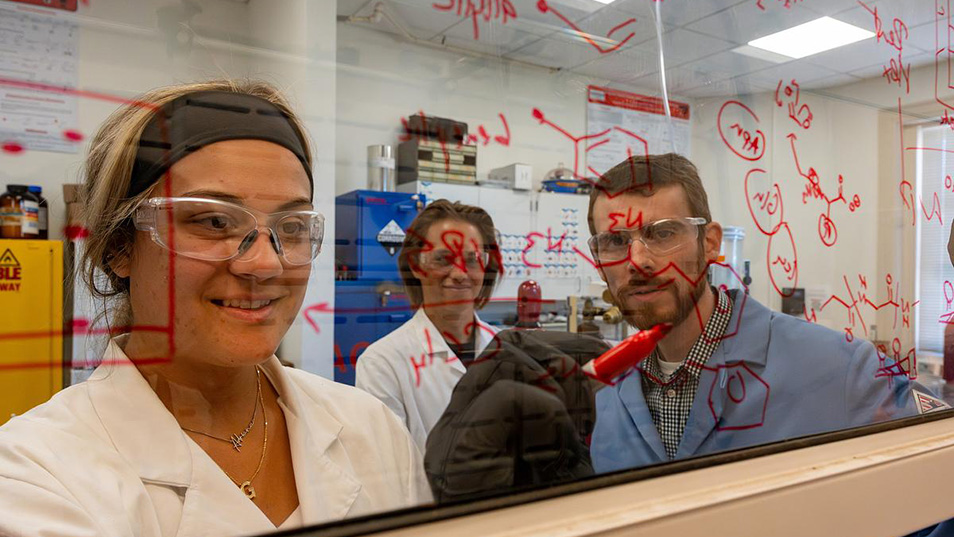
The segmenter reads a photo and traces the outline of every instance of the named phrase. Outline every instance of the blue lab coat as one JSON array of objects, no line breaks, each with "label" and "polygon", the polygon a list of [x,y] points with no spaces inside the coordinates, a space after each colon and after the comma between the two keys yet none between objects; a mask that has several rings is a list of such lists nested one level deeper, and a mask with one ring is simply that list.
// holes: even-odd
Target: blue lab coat
[{"label": "blue lab coat", "polygon": [[[709,359],[700,376],[700,381],[676,455],[679,459],[869,424],[918,414],[915,390],[932,396],[930,391],[904,376],[879,376],[878,353],[871,343],[857,338],[849,344],[844,334],[801,319],[769,310],[750,297],[732,290],[733,310],[725,337]],[[601,389],[596,395],[597,421],[591,443],[593,465],[596,472],[607,472],[669,461],[643,395],[639,371],[634,370],[614,386]]]}]

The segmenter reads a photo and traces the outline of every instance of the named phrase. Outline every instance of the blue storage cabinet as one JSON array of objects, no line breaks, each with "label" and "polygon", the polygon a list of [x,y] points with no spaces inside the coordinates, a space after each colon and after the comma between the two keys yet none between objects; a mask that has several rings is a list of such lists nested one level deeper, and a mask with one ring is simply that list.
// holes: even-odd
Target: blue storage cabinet
[{"label": "blue storage cabinet", "polygon": [[418,194],[357,190],[336,197],[336,228],[335,251],[336,260],[335,313],[335,381],[353,385],[355,380],[354,365],[366,347],[408,321],[414,315],[403,289],[396,261],[404,238],[404,232],[424,206],[424,197]]},{"label": "blue storage cabinet", "polygon": [[413,315],[409,302],[404,294],[391,294],[384,303],[376,282],[352,281],[337,281],[336,286],[335,342],[335,381],[353,385],[355,381],[355,364],[365,349],[372,343],[383,337],[410,319]]}]

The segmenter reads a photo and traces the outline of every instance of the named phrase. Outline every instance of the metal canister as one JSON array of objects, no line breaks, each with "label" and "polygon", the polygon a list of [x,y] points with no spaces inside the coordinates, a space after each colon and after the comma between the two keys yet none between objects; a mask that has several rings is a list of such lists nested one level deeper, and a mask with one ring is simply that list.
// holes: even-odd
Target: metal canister
[{"label": "metal canister", "polygon": [[367,149],[368,161],[368,189],[380,191],[393,191],[395,186],[394,178],[395,176],[395,161],[391,145],[369,145]]}]

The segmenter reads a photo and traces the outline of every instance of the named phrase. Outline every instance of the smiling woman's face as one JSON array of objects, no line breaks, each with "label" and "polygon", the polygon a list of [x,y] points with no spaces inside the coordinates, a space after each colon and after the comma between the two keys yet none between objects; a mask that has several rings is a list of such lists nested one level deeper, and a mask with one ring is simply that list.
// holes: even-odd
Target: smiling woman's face
[{"label": "smiling woman's face", "polygon": [[437,268],[426,263],[412,264],[414,276],[420,281],[424,307],[450,306],[456,308],[473,308],[484,282],[485,273],[481,266],[469,266],[463,261],[464,256],[483,253],[484,245],[477,227],[471,224],[455,219],[443,219],[430,226],[425,237],[426,243],[431,247],[425,248],[426,256],[442,256],[452,262],[447,267]]},{"label": "smiling woman's face", "polygon": [[[289,265],[274,251],[263,228],[253,244],[243,255],[228,261],[203,261],[175,254],[153,242],[147,232],[137,232],[129,261],[116,268],[118,274],[130,277],[130,299],[134,323],[126,349],[134,359],[171,357],[198,360],[211,365],[228,366],[260,363],[274,353],[301,306],[310,272],[310,263],[302,266]],[[307,174],[293,153],[279,145],[257,140],[232,140],[211,144],[180,160],[170,168],[170,173],[152,190],[157,197],[204,197],[229,201],[249,209],[264,225],[264,215],[285,210],[311,210],[310,186]],[[151,332],[136,327],[170,325],[174,331],[174,349],[169,348],[166,334]]]}]

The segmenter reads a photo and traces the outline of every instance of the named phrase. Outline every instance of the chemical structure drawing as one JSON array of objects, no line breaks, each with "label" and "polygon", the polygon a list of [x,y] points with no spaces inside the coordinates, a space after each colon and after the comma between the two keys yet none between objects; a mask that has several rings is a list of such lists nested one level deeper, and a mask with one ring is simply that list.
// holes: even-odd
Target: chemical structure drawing
[{"label": "chemical structure drawing", "polygon": [[879,366],[875,376],[876,378],[885,377],[897,377],[906,376],[913,380],[917,378],[917,357],[915,348],[911,347],[906,354],[902,357],[902,345],[899,338],[895,337],[892,341],[891,346],[891,353],[884,344],[878,344],[876,348],[879,361]]},{"label": "chemical structure drawing", "polygon": [[802,204],[807,204],[809,199],[823,200],[826,204],[826,210],[820,214],[818,222],[818,231],[821,242],[829,248],[837,242],[838,234],[837,227],[831,216],[832,205],[839,203],[846,205],[852,214],[861,206],[861,199],[857,194],[853,195],[850,202],[845,197],[843,190],[844,177],[839,174],[838,179],[838,195],[833,198],[826,194],[821,187],[819,175],[813,167],[809,167],[807,172],[802,169],[795,146],[796,135],[791,132],[788,136],[791,143],[792,152],[798,174],[809,181],[802,194]]},{"label": "chemical structure drawing", "polygon": [[[769,236],[774,235],[785,221],[783,200],[778,183],[767,183],[769,177],[765,170],[760,168],[754,168],[747,172],[744,183],[744,189],[747,205],[751,216],[760,232]],[[774,226],[770,223],[776,219]]]},{"label": "chemical structure drawing", "polygon": [[[798,256],[793,234],[787,222],[782,222],[774,234],[769,235],[766,259],[770,282],[777,293],[784,298],[793,295],[797,286],[799,273]],[[788,291],[784,291],[787,287]]]},{"label": "chemical structure drawing", "polygon": [[830,305],[839,305],[846,309],[846,339],[851,342],[854,337],[854,329],[860,325],[865,337],[869,336],[867,323],[864,316],[865,311],[874,314],[885,308],[893,308],[892,330],[902,329],[910,329],[912,309],[919,304],[919,300],[912,302],[900,295],[900,284],[890,273],[885,276],[885,289],[888,299],[878,304],[869,297],[868,278],[858,273],[858,288],[853,288],[847,275],[843,275],[843,281],[847,295],[847,299],[835,294],[830,297],[820,306],[819,311],[823,311]]},{"label": "chemical structure drawing", "polygon": [[[796,124],[804,129],[809,129],[814,118],[813,114],[808,104],[800,102],[800,85],[793,79],[789,82],[782,91],[782,86],[783,80],[780,80],[775,91],[775,102],[778,107],[782,107],[787,105],[789,116]],[[787,102],[783,101],[779,94],[781,90]]]},{"label": "chemical structure drawing", "polygon": [[[878,304],[869,297],[868,277],[857,273],[858,283],[856,288],[845,274],[842,278],[848,298],[833,294],[819,307],[820,313],[830,306],[838,306],[844,308],[846,313],[845,340],[850,343],[854,341],[856,329],[860,326],[865,338],[870,337],[865,314],[874,315],[884,309],[891,309],[893,313],[892,331],[911,330],[912,309],[919,304],[919,300],[912,302],[901,296],[899,283],[890,273],[885,276],[884,286],[888,299]],[[884,343],[876,343],[879,365],[875,377],[887,377],[906,376],[914,380],[917,375],[917,360],[915,347],[910,348],[906,353],[902,353],[902,344],[899,337],[892,337],[890,350]],[[805,317],[808,322],[817,322],[817,312],[806,307]],[[954,289],[951,289],[951,299],[954,300]]]},{"label": "chemical structure drawing", "polygon": [[550,6],[546,0],[539,0],[537,3],[537,9],[542,13],[552,13],[571,29],[575,34],[583,39],[601,54],[607,54],[617,51],[635,36],[635,32],[631,31],[623,38],[608,47],[600,44],[597,40],[613,42],[613,36],[617,31],[627,27],[636,23],[636,18],[630,18],[610,29],[604,37],[597,37],[583,30],[553,6]]},{"label": "chemical structure drawing", "polygon": [[[596,148],[614,141],[622,140],[626,147],[627,159],[640,153],[648,158],[649,152],[648,142],[641,136],[619,126],[605,129],[599,132],[580,136],[575,136],[563,128],[547,119],[541,109],[533,108],[532,115],[541,125],[545,125],[555,130],[573,142],[574,146],[574,162],[572,170],[574,178],[591,183],[597,188],[604,189],[599,184],[588,176],[599,177],[602,173],[591,166],[587,166],[584,173],[581,173],[581,156]],[[636,177],[635,170],[632,170],[633,179],[630,186],[638,188],[647,187],[652,188],[651,175],[647,169],[648,183],[636,185]],[[622,192],[607,192],[603,190],[611,199]],[[586,146],[581,155],[581,142],[586,142]]]},{"label": "chemical structure drawing", "polygon": [[[715,373],[709,390],[708,405],[711,415],[716,424],[716,429],[720,431],[731,430],[746,430],[761,427],[764,423],[770,392],[770,385],[764,380],[744,362],[719,365],[716,369],[705,365],[704,369]],[[742,411],[730,412],[737,409]]]},{"label": "chemical structure drawing", "polygon": [[758,128],[759,124],[759,118],[749,107],[739,101],[729,100],[722,105],[717,116],[717,127],[721,138],[727,147],[736,155],[745,160],[756,161],[762,158],[766,149],[766,135]]}]

